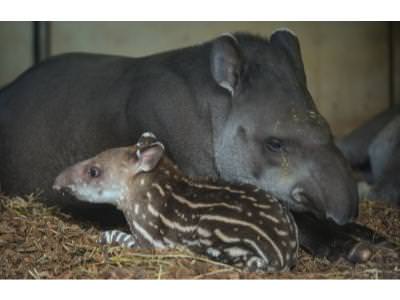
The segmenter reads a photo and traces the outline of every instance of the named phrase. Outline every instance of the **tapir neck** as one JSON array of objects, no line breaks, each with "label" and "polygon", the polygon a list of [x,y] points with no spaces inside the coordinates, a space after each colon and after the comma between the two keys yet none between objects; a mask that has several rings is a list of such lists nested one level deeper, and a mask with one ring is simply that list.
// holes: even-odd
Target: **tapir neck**
[{"label": "tapir neck", "polygon": [[[229,112],[229,93],[218,85],[213,78],[210,71],[210,43],[179,50],[173,51],[154,57],[150,60],[145,58],[136,60],[134,71],[139,68],[146,73],[146,86],[141,88],[143,94],[135,92],[134,97],[129,101],[128,110],[128,119],[132,122],[129,127],[133,139],[137,139],[143,131],[152,131],[166,146],[167,151],[173,161],[187,174],[191,176],[217,176],[215,160],[215,143],[222,131],[223,125]],[[142,82],[141,78],[132,78],[132,82]]]}]

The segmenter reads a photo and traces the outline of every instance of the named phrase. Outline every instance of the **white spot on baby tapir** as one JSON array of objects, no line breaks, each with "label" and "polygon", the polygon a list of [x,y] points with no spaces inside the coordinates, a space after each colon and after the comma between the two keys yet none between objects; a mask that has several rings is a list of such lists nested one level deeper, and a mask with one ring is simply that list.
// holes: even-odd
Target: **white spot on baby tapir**
[{"label": "white spot on baby tapir", "polygon": [[149,224],[149,226],[154,227],[152,228],[158,229],[158,226],[152,222],[151,221],[147,224]]},{"label": "white spot on baby tapir", "polygon": [[143,185],[141,186],[145,185],[145,180],[143,177],[140,181],[140,185]]},{"label": "white spot on baby tapir", "polygon": [[281,239],[281,243],[285,248],[287,245],[286,241],[282,240]]},{"label": "white spot on baby tapir", "polygon": [[139,206],[140,205],[136,204],[134,206],[134,212],[137,216],[139,213]]},{"label": "white spot on baby tapir", "polygon": [[222,252],[217,249],[210,247],[208,249],[207,247],[206,253],[209,255],[213,257],[217,257],[220,256],[221,253]]},{"label": "white spot on baby tapir", "polygon": [[152,200],[152,196],[150,192],[146,192],[147,199],[150,201]]},{"label": "white spot on baby tapir", "polygon": [[252,213],[251,212],[247,212],[247,216],[251,217],[252,215]]},{"label": "white spot on baby tapir", "polygon": [[165,184],[165,188],[170,191],[172,190],[172,188],[169,184]]},{"label": "white spot on baby tapir", "polygon": [[291,248],[296,248],[297,246],[297,241],[290,241],[289,244]]},{"label": "white spot on baby tapir", "polygon": [[286,261],[290,261],[291,260],[291,256],[289,252],[286,254]]},{"label": "white spot on baby tapir", "polygon": [[237,231],[238,233],[239,229],[238,227],[234,227],[233,229],[236,233]]},{"label": "white spot on baby tapir", "polygon": [[146,217],[146,216],[143,212],[142,217],[145,221]]}]

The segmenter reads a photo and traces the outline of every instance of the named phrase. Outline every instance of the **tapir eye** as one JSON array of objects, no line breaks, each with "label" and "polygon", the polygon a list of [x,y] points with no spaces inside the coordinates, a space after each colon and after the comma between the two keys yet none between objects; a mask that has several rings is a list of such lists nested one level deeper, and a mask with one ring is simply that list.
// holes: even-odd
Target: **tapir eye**
[{"label": "tapir eye", "polygon": [[264,143],[265,148],[269,150],[270,151],[275,152],[279,152],[283,150],[283,144],[282,140],[278,139],[279,138],[269,137],[271,138],[267,138]]},{"label": "tapir eye", "polygon": [[101,171],[100,168],[96,167],[97,166],[93,166],[91,167],[90,167],[88,171],[88,175],[93,178],[99,177],[101,175]]}]

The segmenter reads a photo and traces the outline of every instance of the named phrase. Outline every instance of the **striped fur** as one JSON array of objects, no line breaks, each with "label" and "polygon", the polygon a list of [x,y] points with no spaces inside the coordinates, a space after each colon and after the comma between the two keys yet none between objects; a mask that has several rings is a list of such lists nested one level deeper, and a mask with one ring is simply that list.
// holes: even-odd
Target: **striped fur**
[{"label": "striped fur", "polygon": [[105,231],[101,233],[98,242],[101,244],[115,244],[129,248],[133,248],[137,245],[135,239],[132,234],[128,234],[124,232],[117,230],[108,230],[110,231]]},{"label": "striped fur", "polygon": [[[106,199],[122,210],[130,227],[131,235],[115,230],[104,232],[99,239],[103,243],[116,243],[128,247],[165,249],[179,246],[183,246],[195,253],[207,256],[211,259],[251,271],[286,271],[296,262],[298,246],[297,227],[291,215],[271,194],[251,185],[220,182],[210,179],[194,179],[186,176],[164,154],[159,142],[150,134],[145,134],[135,146],[108,150],[78,166],[87,168],[86,164],[91,164],[103,169],[99,172],[105,176],[85,181],[68,174],[85,174],[84,170],[67,170],[65,176],[71,176],[65,182],[72,192],[84,198],[90,196],[86,201],[100,202],[102,196],[110,197],[115,194],[116,199]],[[146,158],[147,166],[139,158],[149,148]]]},{"label": "striped fur", "polygon": [[[164,158],[156,169],[151,172],[138,174],[131,183],[127,197],[121,202],[119,208],[124,212],[131,229],[138,237],[138,243],[139,247],[158,248],[168,248],[178,246],[183,246],[195,253],[207,256],[211,259],[247,270],[254,271],[287,271],[296,262],[298,246],[297,228],[291,216],[272,195],[251,185],[239,184],[230,184],[208,180],[200,180],[196,181],[183,175],[168,159]],[[146,219],[134,214],[135,207],[146,214]]]}]

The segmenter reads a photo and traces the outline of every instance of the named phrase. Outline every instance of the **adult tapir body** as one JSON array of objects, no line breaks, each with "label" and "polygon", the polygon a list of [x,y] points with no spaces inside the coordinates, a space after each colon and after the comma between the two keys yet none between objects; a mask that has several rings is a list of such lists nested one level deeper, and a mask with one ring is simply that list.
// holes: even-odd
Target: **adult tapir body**
[{"label": "adult tapir body", "polygon": [[384,111],[336,142],[342,151],[351,164],[354,169],[362,171],[363,179],[372,185],[372,189],[367,196],[369,199],[384,200],[396,205],[400,205],[400,107],[393,107]]},{"label": "adult tapir body", "polygon": [[[268,39],[246,34],[225,35],[204,44],[141,58],[134,58],[87,54],[68,54],[52,58],[26,72],[0,92],[0,181],[6,193],[28,193],[38,189],[43,190],[46,200],[56,199],[50,188],[56,175],[67,166],[111,147],[133,144],[143,131],[153,131],[165,144],[169,155],[190,176],[220,176],[226,180],[247,182],[273,192],[293,210],[299,212],[310,212],[322,219],[331,219],[340,224],[351,221],[357,214],[358,200],[356,187],[345,161],[333,142],[329,127],[317,110],[307,88],[304,70],[297,38],[288,31],[277,31]],[[82,203],[65,198],[63,203],[83,207]]]}]

